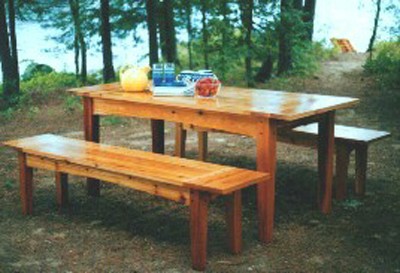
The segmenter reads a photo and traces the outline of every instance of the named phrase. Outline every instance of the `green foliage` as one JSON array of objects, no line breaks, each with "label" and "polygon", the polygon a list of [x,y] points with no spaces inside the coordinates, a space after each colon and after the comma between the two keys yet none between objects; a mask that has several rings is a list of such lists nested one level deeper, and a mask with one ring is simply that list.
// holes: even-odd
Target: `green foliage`
[{"label": "green foliage", "polygon": [[72,96],[67,96],[64,101],[64,105],[63,105],[66,112],[73,112],[78,109],[83,109],[80,97],[74,96],[70,95]]},{"label": "green foliage", "polygon": [[36,103],[42,103],[49,100],[49,98],[59,97],[65,94],[65,89],[69,87],[73,87],[78,86],[78,82],[75,75],[71,73],[67,73],[63,72],[61,73],[53,72],[48,74],[38,74],[30,80],[21,82],[21,89],[20,104],[25,105]]},{"label": "green foliage", "polygon": [[38,74],[48,74],[55,71],[54,70],[54,69],[48,65],[44,64],[40,64],[33,62],[32,63],[28,65],[24,72],[22,76],[22,80],[25,81],[31,80],[32,78]]},{"label": "green foliage", "polygon": [[124,120],[120,117],[116,116],[107,116],[101,119],[101,125],[106,125],[104,126],[113,125],[120,125],[124,124]]},{"label": "green foliage", "polygon": [[327,49],[323,47],[322,43],[318,42],[312,43],[306,42],[301,43],[297,43],[293,48],[293,69],[290,73],[299,76],[309,76],[316,72],[319,68],[320,62],[326,60],[331,59],[336,53],[335,49]]},{"label": "green foliage", "polygon": [[392,89],[400,90],[400,37],[397,41],[393,41],[381,42],[377,44],[374,50],[374,55],[372,59],[368,59],[364,67],[366,72],[371,75],[375,75],[382,87]]}]

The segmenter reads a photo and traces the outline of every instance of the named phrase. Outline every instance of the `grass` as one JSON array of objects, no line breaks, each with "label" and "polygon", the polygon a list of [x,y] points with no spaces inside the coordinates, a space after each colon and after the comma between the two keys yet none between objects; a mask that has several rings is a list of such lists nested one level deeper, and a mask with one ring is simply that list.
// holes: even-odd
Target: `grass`
[{"label": "grass", "polygon": [[[348,186],[349,198],[343,202],[334,202],[331,215],[322,215],[316,208],[317,159],[315,150],[283,144],[278,144],[278,160],[275,231],[273,244],[261,245],[257,239],[256,203],[254,187],[243,193],[243,236],[244,246],[242,254],[233,256],[226,251],[223,197],[212,203],[209,216],[208,272],[400,272],[400,175],[399,170],[400,132],[397,116],[391,115],[398,107],[392,104],[379,105],[382,94],[359,70],[339,75],[336,80],[328,72],[298,81],[288,78],[285,86],[279,81],[279,88],[285,90],[354,96],[362,100],[357,109],[338,111],[339,123],[356,125],[385,130],[392,132],[392,137],[372,145],[369,150],[367,190],[366,198],[360,199],[354,196],[351,187],[354,180],[354,157],[351,161]],[[17,182],[18,177],[16,156],[14,151],[0,146],[0,272],[191,272],[190,266],[188,222],[188,211],[186,207],[145,194],[115,186],[103,185],[100,199],[86,196],[84,179],[71,176],[70,191],[70,207],[60,215],[56,209],[54,178],[52,172],[38,171],[35,176],[34,215],[27,217],[21,216]],[[0,141],[25,136],[49,132],[79,138],[83,138],[81,109],[75,106],[71,112],[60,100],[43,105],[37,105],[34,111],[15,111],[10,119],[0,118]],[[232,135],[210,134],[209,155],[212,162],[255,169],[255,148],[253,139]],[[112,117],[103,120],[101,131],[102,142],[131,148],[149,150],[151,143],[148,121]],[[191,131],[188,136],[188,157],[193,158],[197,156],[197,137]],[[173,149],[173,124],[167,124],[166,147],[170,155]],[[269,83],[269,88],[278,89],[273,83]]]}]

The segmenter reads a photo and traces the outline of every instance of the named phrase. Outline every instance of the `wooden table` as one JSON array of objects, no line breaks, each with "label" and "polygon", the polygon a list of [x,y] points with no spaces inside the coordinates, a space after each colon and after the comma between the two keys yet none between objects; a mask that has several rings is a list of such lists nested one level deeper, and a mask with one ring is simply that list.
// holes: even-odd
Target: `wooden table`
[{"label": "wooden table", "polygon": [[[257,190],[257,202],[259,221],[264,222],[265,230],[259,230],[259,237],[264,242],[270,242],[272,238],[274,215],[275,178],[276,162],[277,128],[281,126],[295,126],[317,121],[319,125],[318,152],[319,192],[318,203],[323,213],[331,212],[334,144],[334,128],[335,110],[351,107],[358,103],[358,99],[353,98],[310,94],[293,93],[278,91],[239,88],[235,87],[222,87],[217,99],[198,99],[191,97],[153,97],[150,92],[129,93],[122,91],[118,83],[107,84],[71,89],[74,94],[83,97],[84,113],[84,124],[85,140],[99,142],[99,116],[110,115],[145,118],[152,119],[153,152],[164,153],[164,121],[182,123],[249,136],[256,139],[257,157],[257,170],[271,173],[272,183],[259,183]],[[89,194],[97,195],[99,191],[99,182],[91,179],[88,183]]]}]

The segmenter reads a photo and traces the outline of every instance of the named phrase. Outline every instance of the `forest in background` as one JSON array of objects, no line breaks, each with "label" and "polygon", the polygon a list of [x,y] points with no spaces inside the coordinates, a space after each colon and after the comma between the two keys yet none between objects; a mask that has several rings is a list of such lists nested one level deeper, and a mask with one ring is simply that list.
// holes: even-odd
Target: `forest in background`
[{"label": "forest in background", "polygon": [[[37,0],[0,0],[0,52],[3,76],[0,106],[4,109],[30,99],[36,93],[46,93],[49,88],[46,84],[52,82],[51,88],[63,87],[54,85],[55,81],[61,85],[83,85],[98,82],[95,77],[87,72],[87,51],[100,36],[100,45],[103,57],[102,82],[116,81],[116,69],[113,64],[112,45],[112,37],[132,37],[132,48],[142,38],[138,36],[138,29],[144,26],[148,30],[149,52],[149,64],[162,61],[175,63],[179,69],[190,69],[211,68],[223,82],[251,87],[268,80],[273,76],[298,75],[311,75],[317,68],[318,62],[335,54],[335,50],[328,51],[320,44],[312,41],[314,23],[316,0],[177,0],[70,0],[66,1],[58,0],[41,1]],[[18,65],[18,48],[16,36],[16,19],[21,20],[39,22],[42,26],[60,29],[62,34],[55,39],[74,52],[75,75],[54,75],[38,78],[32,75],[51,74],[52,69],[44,64],[32,64],[21,77]],[[397,72],[400,66],[399,39],[399,29],[398,24],[393,29],[393,41],[377,46],[378,50],[367,64],[368,71],[386,78],[390,75]],[[380,17],[383,12],[399,13],[399,7],[393,3],[382,10],[381,0],[375,0],[376,14],[368,51],[373,52]],[[177,39],[177,32],[183,28],[188,35],[183,42]],[[383,81],[397,81],[394,76]],[[27,89],[32,86],[35,90]]]}]

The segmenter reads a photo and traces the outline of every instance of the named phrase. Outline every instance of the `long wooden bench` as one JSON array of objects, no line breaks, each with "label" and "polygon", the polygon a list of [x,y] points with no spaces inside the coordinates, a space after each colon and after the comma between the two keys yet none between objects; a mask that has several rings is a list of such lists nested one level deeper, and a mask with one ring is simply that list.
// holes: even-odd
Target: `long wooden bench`
[{"label": "long wooden bench", "polygon": [[[265,183],[268,192],[270,175],[265,173],[163,155],[99,144],[47,134],[5,142],[4,145],[18,149],[20,174],[20,192],[22,204],[22,210],[24,214],[32,214],[33,206],[33,168],[43,169],[55,171],[56,181],[57,203],[61,206],[65,206],[68,201],[68,174],[93,178],[152,194],[182,203],[190,207],[190,225],[192,265],[195,270],[204,270],[206,263],[207,225],[207,208],[210,201],[218,195],[228,195],[227,222],[230,248],[233,253],[240,253],[242,241],[241,212],[241,189],[257,183]],[[258,209],[260,238],[266,238],[260,233],[267,232],[272,232],[272,224],[265,215],[274,207],[273,200],[266,200],[266,204],[260,204]]]},{"label": "long wooden bench", "polygon": [[[389,132],[339,125],[335,125],[336,173],[335,181],[336,187],[336,198],[340,200],[344,199],[346,195],[346,183],[348,176],[348,169],[351,151],[355,151],[355,178],[354,191],[359,196],[364,196],[365,192],[365,185],[367,169],[367,153],[369,144],[376,141],[390,136]],[[298,145],[313,147],[317,147],[318,135],[318,123],[311,123],[311,124],[300,126],[293,128],[281,128],[278,132],[278,141]],[[207,146],[208,138],[207,133],[208,129],[202,128],[196,128],[181,124],[177,124],[176,135],[175,154],[179,156],[184,156],[185,150],[186,129],[195,129],[198,133],[198,139],[199,159],[205,162],[207,154]]]}]

